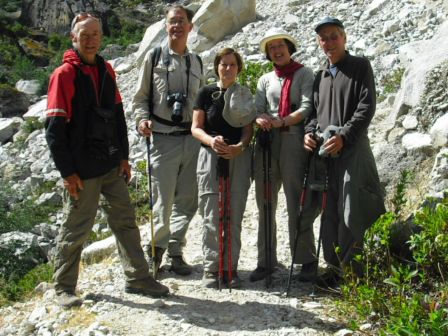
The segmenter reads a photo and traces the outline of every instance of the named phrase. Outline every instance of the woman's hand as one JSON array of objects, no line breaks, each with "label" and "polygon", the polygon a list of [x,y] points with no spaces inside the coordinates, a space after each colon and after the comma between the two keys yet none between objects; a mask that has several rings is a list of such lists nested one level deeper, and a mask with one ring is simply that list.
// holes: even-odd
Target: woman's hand
[{"label": "woman's hand", "polygon": [[228,145],[227,148],[227,152],[221,155],[220,156],[226,159],[232,159],[239,155],[243,152],[243,147],[241,143],[237,143],[239,144],[232,145]]},{"label": "woman's hand", "polygon": [[273,127],[272,123],[273,121],[273,117],[265,112],[257,117],[255,121],[258,126],[259,127],[264,130],[269,130]]},{"label": "woman's hand", "polygon": [[211,139],[210,146],[219,156],[222,156],[228,153],[228,146],[225,140],[222,136],[218,135],[220,136],[216,136]]}]

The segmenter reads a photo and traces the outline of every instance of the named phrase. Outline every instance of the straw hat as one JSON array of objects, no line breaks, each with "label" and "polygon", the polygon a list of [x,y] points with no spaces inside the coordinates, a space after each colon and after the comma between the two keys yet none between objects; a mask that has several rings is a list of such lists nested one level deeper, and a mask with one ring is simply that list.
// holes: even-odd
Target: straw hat
[{"label": "straw hat", "polygon": [[272,28],[267,31],[262,39],[261,38],[260,45],[260,50],[264,53],[266,49],[266,44],[271,41],[277,39],[286,39],[293,43],[297,49],[298,43],[292,36],[282,29],[280,28]]}]

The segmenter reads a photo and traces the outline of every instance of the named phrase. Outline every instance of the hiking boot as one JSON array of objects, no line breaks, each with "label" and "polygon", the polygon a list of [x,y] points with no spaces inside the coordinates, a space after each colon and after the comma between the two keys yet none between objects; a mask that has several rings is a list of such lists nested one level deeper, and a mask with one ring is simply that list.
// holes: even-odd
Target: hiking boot
[{"label": "hiking boot", "polygon": [[249,278],[250,282],[253,282],[261,280],[265,278],[268,274],[272,274],[274,272],[274,268],[271,268],[269,272],[268,272],[267,268],[258,266],[250,275]]},{"label": "hiking boot", "polygon": [[204,271],[204,273],[202,279],[202,286],[206,288],[217,288],[218,286],[218,272],[214,272]]},{"label": "hiking boot", "polygon": [[326,289],[337,289],[342,281],[342,277],[338,275],[335,271],[331,270],[329,270],[322,274],[316,278],[316,285],[321,288]]},{"label": "hiking boot", "polygon": [[314,281],[317,274],[318,264],[317,260],[312,262],[303,264],[301,268],[301,270],[297,277],[297,280],[303,282],[312,282]]},{"label": "hiking boot", "polygon": [[230,289],[231,288],[241,288],[242,282],[242,280],[240,279],[236,270],[232,271],[232,278],[229,285],[228,278],[228,272],[226,271],[224,271],[224,281]]},{"label": "hiking boot", "polygon": [[73,292],[67,291],[63,291],[65,292],[58,293],[56,298],[57,302],[61,307],[66,308],[78,307],[82,305],[83,301],[80,297],[76,296]]},{"label": "hiking boot", "polygon": [[183,258],[183,256],[174,256],[172,257],[171,258],[171,265],[170,270],[175,273],[182,276],[186,276],[191,274],[193,269],[192,266],[188,265]]},{"label": "hiking boot", "polygon": [[149,269],[151,273],[153,273],[154,267],[154,262],[155,264],[156,273],[158,273],[159,272],[161,263],[162,263],[163,255],[165,251],[165,249],[156,246],[155,249],[155,259],[152,255],[152,249],[151,245],[148,246],[149,264]]},{"label": "hiking boot", "polygon": [[169,288],[158,282],[152,277],[148,276],[149,277],[139,280],[135,280],[126,282],[125,291],[126,293],[143,295],[147,296],[156,297],[166,296],[169,292]]}]

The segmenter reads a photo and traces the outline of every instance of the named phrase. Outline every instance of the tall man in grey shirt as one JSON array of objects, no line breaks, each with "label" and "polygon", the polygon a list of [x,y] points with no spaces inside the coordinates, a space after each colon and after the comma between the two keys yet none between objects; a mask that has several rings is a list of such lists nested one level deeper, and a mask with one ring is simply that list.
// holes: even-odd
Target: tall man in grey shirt
[{"label": "tall man in grey shirt", "polygon": [[[203,83],[201,62],[198,57],[190,52],[186,46],[189,33],[192,29],[193,12],[180,5],[168,7],[166,14],[166,30],[168,34],[168,45],[163,47],[159,59],[152,70],[152,62],[155,49],[149,51],[142,64],[133,101],[133,109],[138,130],[141,135],[147,137],[152,136],[150,154],[152,167],[153,197],[154,202],[153,215],[155,229],[154,242],[156,253],[152,257],[151,246],[149,249],[150,261],[156,263],[156,269],[159,268],[164,251],[168,249],[168,255],[171,259],[171,270],[180,275],[189,275],[192,269],[183,259],[182,250],[186,242],[185,236],[189,224],[197,209],[197,198],[196,166],[200,144],[191,134],[192,108],[196,94]],[[149,107],[151,91],[153,96],[151,111]],[[153,79],[151,83],[151,72],[153,72]]]}]

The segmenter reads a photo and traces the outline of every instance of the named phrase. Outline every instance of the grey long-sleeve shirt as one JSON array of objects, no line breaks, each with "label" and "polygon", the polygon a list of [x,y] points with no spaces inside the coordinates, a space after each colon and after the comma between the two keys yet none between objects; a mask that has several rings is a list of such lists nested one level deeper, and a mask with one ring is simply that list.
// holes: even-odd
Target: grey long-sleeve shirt
[{"label": "grey long-sleeve shirt", "polygon": [[[255,100],[257,114],[268,113],[275,117],[278,117],[278,108],[284,79],[277,76],[273,70],[259,78]],[[290,99],[291,108],[296,107],[290,111],[292,112],[299,111],[303,116],[304,119],[310,115],[312,108],[312,93],[314,77],[312,70],[307,67],[303,67],[295,72],[291,86]]]}]

